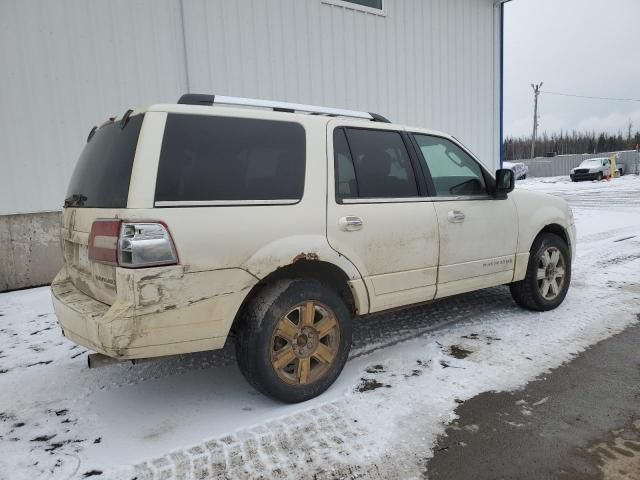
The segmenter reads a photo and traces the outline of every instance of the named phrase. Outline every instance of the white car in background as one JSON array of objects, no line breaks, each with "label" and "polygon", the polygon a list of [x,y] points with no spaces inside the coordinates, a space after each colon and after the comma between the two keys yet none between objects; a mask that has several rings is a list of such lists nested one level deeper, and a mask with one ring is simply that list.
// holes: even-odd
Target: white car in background
[{"label": "white car in background", "polygon": [[504,161],[503,164],[503,168],[513,170],[516,180],[526,179],[528,172],[528,167],[526,164],[519,162],[508,162]]},{"label": "white car in background", "polygon": [[610,177],[611,164],[609,158],[594,158],[583,160],[579,166],[572,169],[570,173],[570,177],[573,182],[584,180],[597,180],[599,181],[606,177]]}]

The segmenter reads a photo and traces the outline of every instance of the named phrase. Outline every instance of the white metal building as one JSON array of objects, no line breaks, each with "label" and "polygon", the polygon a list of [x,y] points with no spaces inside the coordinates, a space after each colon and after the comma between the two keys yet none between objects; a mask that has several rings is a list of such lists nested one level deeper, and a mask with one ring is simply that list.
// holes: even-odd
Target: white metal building
[{"label": "white metal building", "polygon": [[499,166],[501,135],[501,53],[503,0],[113,0],[106,2],[79,0],[4,0],[0,1],[0,247],[0,290],[47,282],[58,266],[57,215],[41,213],[59,211],[70,174],[91,126],[134,105],[176,101],[182,93],[191,92],[264,98],[377,112],[394,121],[451,132],[476,153],[488,166]]}]

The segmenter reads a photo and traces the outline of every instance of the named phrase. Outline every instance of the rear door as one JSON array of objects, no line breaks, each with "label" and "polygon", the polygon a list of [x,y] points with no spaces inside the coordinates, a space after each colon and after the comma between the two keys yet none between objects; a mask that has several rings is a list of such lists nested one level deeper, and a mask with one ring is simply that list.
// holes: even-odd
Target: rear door
[{"label": "rear door", "polygon": [[327,148],[329,159],[327,225],[327,236],[331,247],[349,259],[360,271],[368,290],[372,312],[433,299],[435,293],[438,253],[438,233],[436,213],[433,204],[427,201],[426,183],[417,170],[417,160],[405,132],[392,128],[388,125],[355,123],[344,120],[334,120],[328,123]]},{"label": "rear door", "polygon": [[440,241],[437,298],[509,282],[513,277],[518,231],[517,212],[512,198],[496,199],[489,195],[489,184],[493,180],[479,162],[452,140],[434,135],[414,134],[416,145],[435,195],[433,199],[438,220]]}]

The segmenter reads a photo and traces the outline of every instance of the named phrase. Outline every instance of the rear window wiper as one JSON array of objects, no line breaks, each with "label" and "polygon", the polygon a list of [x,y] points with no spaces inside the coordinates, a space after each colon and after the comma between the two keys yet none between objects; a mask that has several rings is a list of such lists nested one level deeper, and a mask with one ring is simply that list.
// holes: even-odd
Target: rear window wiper
[{"label": "rear window wiper", "polygon": [[83,206],[85,201],[87,200],[87,197],[81,194],[74,194],[64,200],[64,207],[81,206]]}]

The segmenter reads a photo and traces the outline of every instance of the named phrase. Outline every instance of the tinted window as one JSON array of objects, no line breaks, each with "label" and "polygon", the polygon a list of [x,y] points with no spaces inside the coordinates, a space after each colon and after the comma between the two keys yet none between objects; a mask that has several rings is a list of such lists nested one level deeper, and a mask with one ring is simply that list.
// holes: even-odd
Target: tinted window
[{"label": "tinted window", "polygon": [[117,208],[126,208],[132,169],[138,139],[144,115],[137,115],[130,118],[124,129],[121,128],[120,122],[110,123],[96,130],[92,138],[85,146],[79,158],[71,178],[67,192],[65,204],[72,207]]},{"label": "tinted window", "polygon": [[336,175],[336,193],[338,198],[353,198],[358,196],[358,188],[351,156],[345,134],[341,128],[334,130],[334,155]]},{"label": "tinted window", "polygon": [[343,0],[349,3],[351,3],[371,8],[378,9],[382,10],[382,1],[384,0]]},{"label": "tinted window", "polygon": [[[359,198],[397,198],[418,196],[418,190],[411,162],[401,135],[397,132],[378,130],[356,129],[346,129],[348,143],[357,182],[357,193]],[[338,177],[338,192],[348,182],[354,182],[347,177]],[[355,193],[351,185],[348,191],[353,197]],[[348,172],[348,167],[344,167],[344,172]],[[339,167],[337,174],[341,174]]]},{"label": "tinted window", "polygon": [[176,114],[169,114],[167,120],[159,163],[156,188],[156,201],[229,201],[252,200],[299,200],[302,196],[304,184],[305,160],[305,132],[302,126],[295,123],[252,119]]},{"label": "tinted window", "polygon": [[487,191],[482,169],[478,163],[454,143],[444,138],[425,135],[414,135],[429,170],[438,196],[486,195]]}]

